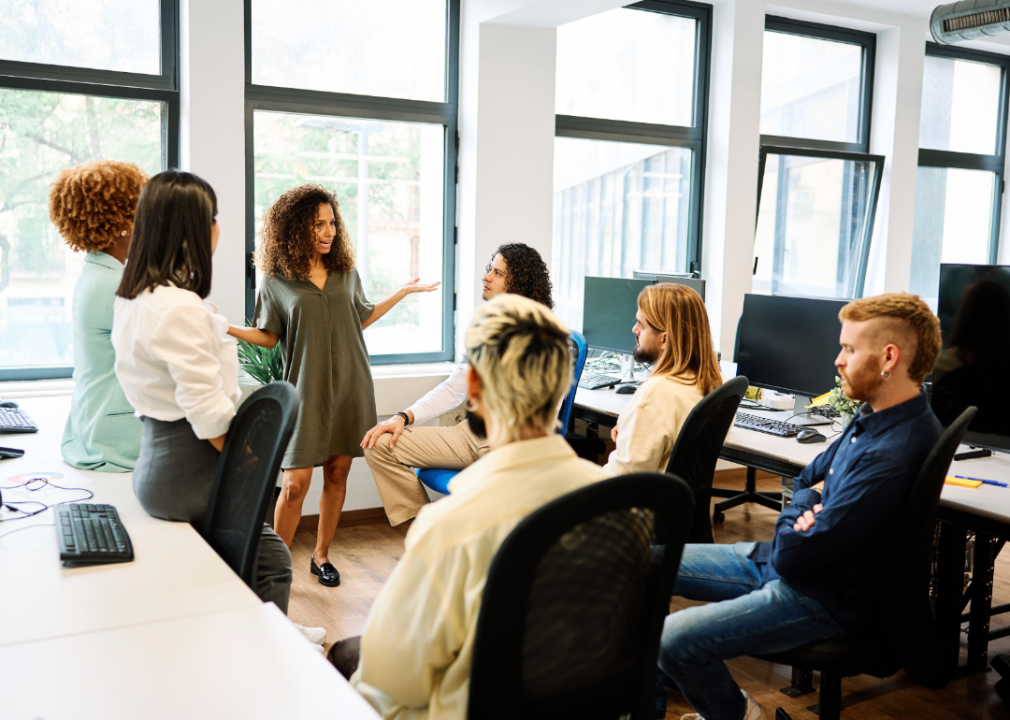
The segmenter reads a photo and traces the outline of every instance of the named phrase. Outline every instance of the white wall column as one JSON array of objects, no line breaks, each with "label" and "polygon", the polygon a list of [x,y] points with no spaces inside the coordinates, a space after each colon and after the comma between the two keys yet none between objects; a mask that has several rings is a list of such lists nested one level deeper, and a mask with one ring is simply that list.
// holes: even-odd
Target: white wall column
[{"label": "white wall column", "polygon": [[244,0],[215,0],[211,2],[183,0],[181,11],[181,123],[180,168],[197,174],[211,184],[217,195],[221,236],[214,258],[212,292],[209,298],[233,324],[243,324],[245,311],[245,278],[244,265],[245,243],[244,36]]},{"label": "white wall column", "polygon": [[742,311],[744,295],[752,289],[759,150],[760,100],[765,7],[763,3],[746,0],[727,0],[713,7],[713,47],[709,103],[708,144],[705,190],[702,260],[703,276],[707,280],[706,301],[715,343],[724,360],[732,359],[737,322]]}]

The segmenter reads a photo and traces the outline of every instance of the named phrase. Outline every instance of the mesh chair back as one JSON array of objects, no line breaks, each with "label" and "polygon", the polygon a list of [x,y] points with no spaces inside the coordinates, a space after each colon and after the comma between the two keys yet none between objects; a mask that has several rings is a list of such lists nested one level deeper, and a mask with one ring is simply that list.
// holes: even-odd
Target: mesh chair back
[{"label": "mesh chair back", "polygon": [[688,416],[675,443],[667,469],[667,473],[683,478],[688,484],[694,494],[694,515],[687,543],[714,543],[710,510],[713,478],[718,457],[735,417],[736,412],[748,386],[748,378],[741,376],[730,380],[714,390],[699,402]]},{"label": "mesh chair back", "polygon": [[936,661],[937,644],[933,635],[934,623],[929,602],[929,568],[933,542],[935,521],[943,484],[954,455],[976,411],[973,406],[966,409],[945,431],[925,460],[910,491],[894,530],[894,534],[885,556],[882,588],[885,597],[878,632],[889,637],[891,647],[899,650],[901,663],[917,681],[928,686],[943,685],[937,671],[943,672],[944,664]]},{"label": "mesh chair back", "polygon": [[471,677],[468,716],[471,720],[576,717],[585,719],[652,716],[659,641],[692,512],[691,491],[681,479],[658,473],[637,473],[591,485],[553,501],[522,521],[500,547],[489,571],[478,620]]},{"label": "mesh chair back", "polygon": [[204,538],[249,587],[255,589],[258,549],[264,517],[276,482],[283,454],[293,431],[299,405],[297,393],[290,383],[276,382],[259,389],[241,405],[232,423],[218,464],[202,531]]},{"label": "mesh chair back", "polygon": [[573,381],[569,392],[562,403],[559,419],[559,431],[562,436],[566,435],[569,429],[571,413],[579,381],[586,361],[588,349],[584,336],[579,331],[572,331],[569,340],[569,349],[572,361],[573,375]]}]

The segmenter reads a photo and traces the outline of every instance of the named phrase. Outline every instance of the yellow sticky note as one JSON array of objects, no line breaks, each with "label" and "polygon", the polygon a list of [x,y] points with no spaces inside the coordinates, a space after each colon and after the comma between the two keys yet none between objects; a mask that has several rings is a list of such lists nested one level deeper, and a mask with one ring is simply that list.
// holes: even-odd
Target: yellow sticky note
[{"label": "yellow sticky note", "polygon": [[827,404],[831,393],[829,392],[822,394],[822,395],[812,399],[810,405],[806,406],[808,408],[821,406]]},{"label": "yellow sticky note", "polygon": [[972,488],[976,488],[983,484],[981,481],[964,479],[951,476],[946,476],[945,480],[945,484],[949,484],[959,486]]}]

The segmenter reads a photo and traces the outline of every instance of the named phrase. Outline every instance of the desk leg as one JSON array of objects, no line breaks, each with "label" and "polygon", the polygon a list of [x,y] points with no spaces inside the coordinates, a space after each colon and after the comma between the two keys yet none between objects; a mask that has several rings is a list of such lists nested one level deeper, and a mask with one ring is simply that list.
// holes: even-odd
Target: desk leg
[{"label": "desk leg", "polygon": [[966,549],[966,530],[962,527],[946,522],[941,522],[938,548],[937,567],[937,587],[936,610],[937,634],[941,655],[949,677],[953,677],[958,669],[959,660],[961,617],[964,586],[964,572]]},{"label": "desk leg", "polygon": [[972,597],[969,618],[967,673],[983,672],[988,670],[988,651],[991,603],[993,587],[996,537],[982,533],[976,533],[974,546],[973,561]]}]

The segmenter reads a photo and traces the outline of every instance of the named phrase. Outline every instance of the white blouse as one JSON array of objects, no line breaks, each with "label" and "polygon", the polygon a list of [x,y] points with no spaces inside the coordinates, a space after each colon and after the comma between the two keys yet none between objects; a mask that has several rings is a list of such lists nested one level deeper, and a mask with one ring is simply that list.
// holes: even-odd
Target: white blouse
[{"label": "white blouse", "polygon": [[239,400],[237,342],[227,334],[228,323],[215,306],[200,299],[196,293],[173,286],[158,286],[141,294],[131,301],[117,296],[115,301],[112,340],[116,356],[115,371],[127,398],[138,416],[145,416],[164,421],[188,420],[199,439],[210,439],[225,434],[235,414],[235,403]]}]

